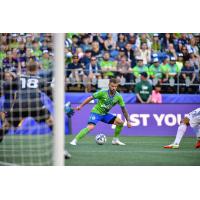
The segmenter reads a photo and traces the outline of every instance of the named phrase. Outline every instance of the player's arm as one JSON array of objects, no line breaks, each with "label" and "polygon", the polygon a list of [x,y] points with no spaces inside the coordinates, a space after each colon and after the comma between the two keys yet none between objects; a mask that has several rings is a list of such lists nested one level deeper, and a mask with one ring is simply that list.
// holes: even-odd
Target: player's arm
[{"label": "player's arm", "polygon": [[127,122],[127,124],[128,128],[132,127],[130,120],[130,117],[128,113],[126,108],[125,107],[121,107],[122,111],[123,114]]},{"label": "player's arm", "polygon": [[76,108],[76,110],[80,110],[83,106],[87,104],[92,100],[95,98],[92,96],[91,96],[87,98]]}]

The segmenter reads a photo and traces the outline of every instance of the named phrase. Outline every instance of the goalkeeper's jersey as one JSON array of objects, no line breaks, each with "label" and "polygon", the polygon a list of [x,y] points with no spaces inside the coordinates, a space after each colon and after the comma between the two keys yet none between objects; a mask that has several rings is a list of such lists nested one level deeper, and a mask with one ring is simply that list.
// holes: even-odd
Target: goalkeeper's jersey
[{"label": "goalkeeper's jersey", "polygon": [[200,125],[200,108],[196,108],[198,109],[194,110],[191,112],[187,114],[186,113],[186,117],[190,119],[190,125],[192,128]]},{"label": "goalkeeper's jersey", "polygon": [[110,90],[102,90],[93,94],[93,98],[96,99],[98,99],[98,103],[94,106],[91,112],[96,113],[102,115],[107,114],[110,110],[111,108],[117,104],[118,104],[122,107],[126,106],[121,95],[117,92],[116,92],[114,96],[110,96],[109,91]]}]

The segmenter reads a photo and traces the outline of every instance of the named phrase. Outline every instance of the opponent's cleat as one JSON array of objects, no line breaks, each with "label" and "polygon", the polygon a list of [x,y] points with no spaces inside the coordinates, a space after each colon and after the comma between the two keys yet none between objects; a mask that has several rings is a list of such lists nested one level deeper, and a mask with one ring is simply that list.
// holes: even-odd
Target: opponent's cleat
[{"label": "opponent's cleat", "polygon": [[122,142],[118,139],[113,139],[112,142],[113,145],[120,145],[125,146],[126,144]]},{"label": "opponent's cleat", "polygon": [[195,146],[195,148],[200,148],[200,140],[198,140]]},{"label": "opponent's cleat", "polygon": [[77,145],[77,141],[78,140],[74,139],[70,142],[71,145],[76,146]]},{"label": "opponent's cleat", "polygon": [[71,154],[66,150],[65,149],[64,154],[65,159],[70,159],[71,158]]},{"label": "opponent's cleat", "polygon": [[178,149],[179,147],[179,145],[177,144],[172,144],[164,146],[164,148],[171,149]]}]

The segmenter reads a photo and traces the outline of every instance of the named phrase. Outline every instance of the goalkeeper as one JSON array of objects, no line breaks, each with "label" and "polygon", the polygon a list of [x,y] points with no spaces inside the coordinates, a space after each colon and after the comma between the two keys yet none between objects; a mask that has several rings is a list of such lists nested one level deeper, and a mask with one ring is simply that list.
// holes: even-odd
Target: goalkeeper
[{"label": "goalkeeper", "polygon": [[126,145],[119,140],[119,136],[123,128],[124,123],[121,119],[117,117],[112,114],[108,113],[111,108],[117,104],[119,104],[120,105],[124,116],[127,122],[127,127],[131,129],[131,124],[129,115],[125,107],[125,104],[121,95],[116,91],[119,83],[116,79],[112,78],[109,82],[109,89],[100,91],[95,93],[91,96],[86,99],[81,105],[76,108],[76,110],[81,110],[84,105],[88,104],[91,100],[96,99],[98,99],[98,103],[94,106],[92,110],[89,118],[87,127],[81,130],[71,142],[70,144],[73,145],[77,145],[77,142],[82,138],[89,132],[93,130],[98,122],[101,121],[108,124],[112,124],[116,125],[114,136],[112,143],[114,145]]}]

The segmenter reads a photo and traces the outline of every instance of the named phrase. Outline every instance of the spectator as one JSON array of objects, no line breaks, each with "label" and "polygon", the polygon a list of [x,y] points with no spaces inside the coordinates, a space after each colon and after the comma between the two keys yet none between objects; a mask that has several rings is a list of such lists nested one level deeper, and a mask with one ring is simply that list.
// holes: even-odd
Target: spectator
[{"label": "spectator", "polygon": [[[133,76],[132,69],[129,62],[127,60],[126,56],[122,56],[121,59],[120,63],[119,61],[116,67],[117,69],[117,76],[119,79],[121,83],[121,85],[124,85],[125,81],[126,82],[128,83],[133,82]],[[127,87],[130,93],[131,90],[129,89],[131,89],[130,86],[127,86]]]},{"label": "spectator", "polygon": [[103,74],[103,77],[106,78],[114,76],[115,73],[114,72],[116,71],[116,67],[114,62],[110,60],[110,56],[109,52],[105,52],[103,56],[103,58],[100,62],[100,66],[102,70]]},{"label": "spectator", "polygon": [[32,47],[33,53],[32,52],[33,56],[40,58],[42,55],[43,54],[41,50],[40,51],[40,46],[38,41],[34,40],[32,43]]},{"label": "spectator", "polygon": [[90,62],[90,61],[92,54],[91,50],[87,49],[89,50],[86,50],[83,56],[79,61],[82,65],[84,69]]},{"label": "spectator", "polygon": [[172,43],[173,43],[173,35],[170,33],[165,33],[162,39],[161,44],[163,51],[167,51],[168,47],[169,49],[169,44]]},{"label": "spectator", "polygon": [[92,56],[94,56],[98,59],[100,59],[102,55],[99,47],[99,42],[92,42]]},{"label": "spectator", "polygon": [[79,89],[81,86],[81,80],[82,82],[85,77],[84,76],[84,75],[82,66],[79,63],[79,59],[77,55],[74,55],[73,58],[73,62],[69,64],[68,65],[66,69],[66,72],[67,82],[73,85],[77,84]]},{"label": "spectator", "polygon": [[186,46],[182,46],[181,52],[183,55],[183,61],[185,61],[189,60],[190,56],[188,52],[188,50]]},{"label": "spectator", "polygon": [[72,42],[71,46],[72,54],[75,54],[76,50],[77,47],[78,49],[79,45],[79,37],[77,35],[73,35],[72,38]]},{"label": "spectator", "polygon": [[122,48],[125,48],[126,43],[127,43],[125,34],[121,33],[119,33],[118,36],[118,40],[116,44],[116,49],[119,50]]},{"label": "spectator", "polygon": [[143,60],[144,65],[148,65],[146,64],[150,63],[151,57],[151,53],[150,48],[149,50],[146,42],[142,42],[144,43],[141,43],[141,47],[136,50],[136,56],[141,57]]},{"label": "spectator", "polygon": [[4,71],[8,71],[12,72],[17,73],[18,69],[18,60],[14,58],[13,57],[12,53],[11,51],[7,51],[6,56],[3,60],[3,71],[6,72]]},{"label": "spectator", "polygon": [[159,39],[159,34],[155,34],[157,33],[153,34],[153,40],[151,48],[153,53],[156,53],[161,51],[161,45]]},{"label": "spectator", "polygon": [[178,67],[178,68],[180,72],[183,66],[183,54],[182,53],[178,53],[177,55],[177,59],[176,63]]},{"label": "spectator", "polygon": [[160,84],[162,81],[162,71],[161,66],[159,62],[158,58],[154,58],[153,60],[153,64],[149,67],[149,73],[151,80],[152,78],[153,84],[154,85],[155,85],[159,82]]},{"label": "spectator", "polygon": [[181,83],[185,83],[185,86],[183,87],[181,87],[182,92],[188,92],[189,94],[189,87],[195,92],[194,90],[196,89],[197,92],[197,87],[191,87],[189,86],[195,82],[196,84],[197,82],[196,75],[194,66],[192,66],[190,61],[186,61],[184,66],[181,71],[180,81]]},{"label": "spectator", "polygon": [[195,36],[194,38],[193,36],[190,40],[190,45],[188,45],[189,47],[188,48],[193,51],[196,56],[199,56],[199,50],[196,44]]},{"label": "spectator", "polygon": [[169,69],[168,71],[169,65],[168,67],[169,63],[169,59],[168,56],[166,56],[163,58],[163,62],[161,64],[162,78],[163,78],[162,81],[163,82],[165,83],[168,82],[169,76]]},{"label": "spectator", "polygon": [[177,59],[176,51],[174,47],[174,45],[175,44],[171,43],[168,45],[168,49],[166,50],[166,54],[167,53],[169,57],[175,57],[173,58]]},{"label": "spectator", "polygon": [[142,72],[146,72],[148,75],[149,72],[148,67],[143,64],[143,59],[140,57],[138,57],[137,60],[137,64],[133,69],[134,79],[135,77],[136,82],[140,81],[140,75]]},{"label": "spectator", "polygon": [[90,64],[89,62],[86,66],[85,73],[87,77],[87,84],[85,92],[90,92],[91,90],[91,85],[95,85],[94,86],[97,84],[97,80],[101,78],[101,68],[99,64],[98,65],[96,57],[91,57]]},{"label": "spectator", "polygon": [[107,34],[107,38],[104,43],[104,47],[106,51],[108,51],[115,50],[116,46],[116,42],[113,40],[112,35],[113,34],[109,33]]},{"label": "spectator", "polygon": [[147,81],[148,75],[146,72],[142,72],[144,73],[141,73],[141,81],[136,84],[135,88],[136,98],[136,102],[139,103],[150,103],[151,101],[152,91],[152,87],[148,80]]},{"label": "spectator", "polygon": [[82,36],[81,41],[80,47],[82,48],[83,52],[85,52],[87,50],[91,50],[91,45],[89,44],[90,42],[90,36],[87,34],[86,34]]},{"label": "spectator", "polygon": [[155,88],[152,92],[151,103],[162,103],[162,96],[160,92],[161,90],[161,86],[162,85],[159,84],[155,85],[154,89]]},{"label": "spectator", "polygon": [[133,49],[132,48],[132,44],[131,43],[127,43],[125,47],[125,54],[127,58],[131,65],[131,67],[135,66],[136,65],[136,61]]}]

